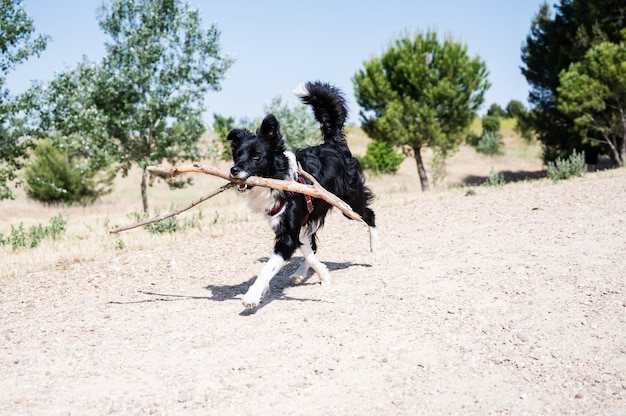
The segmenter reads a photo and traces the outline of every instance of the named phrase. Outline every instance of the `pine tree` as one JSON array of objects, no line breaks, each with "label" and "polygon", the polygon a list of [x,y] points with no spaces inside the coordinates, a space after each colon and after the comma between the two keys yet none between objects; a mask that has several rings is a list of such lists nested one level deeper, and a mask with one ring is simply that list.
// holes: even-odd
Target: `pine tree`
[{"label": "pine tree", "polygon": [[415,157],[422,190],[429,190],[429,184],[422,156],[422,149],[428,147],[433,149],[440,162],[457,149],[472,121],[477,110],[484,101],[484,93],[490,86],[487,80],[488,71],[484,62],[479,58],[469,58],[466,46],[447,37],[440,43],[435,32],[427,32],[414,35],[408,33],[392,43],[380,58],[376,57],[364,63],[364,67],[353,78],[357,102],[362,108],[360,113],[363,130],[374,139],[410,149]]}]

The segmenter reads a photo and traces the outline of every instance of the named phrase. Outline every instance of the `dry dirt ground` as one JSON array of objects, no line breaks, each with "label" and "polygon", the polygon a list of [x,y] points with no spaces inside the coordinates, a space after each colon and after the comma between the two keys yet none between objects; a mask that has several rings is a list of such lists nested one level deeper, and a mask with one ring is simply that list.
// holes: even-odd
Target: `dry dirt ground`
[{"label": "dry dirt ground", "polygon": [[622,170],[553,184],[545,180],[474,189],[474,195],[460,189],[422,194],[414,192],[388,193],[374,203],[381,239],[379,251],[369,254],[366,228],[334,213],[320,234],[319,258],[331,269],[333,284],[321,288],[315,275],[296,287],[287,278],[295,266],[289,264],[271,283],[271,290],[257,310],[245,312],[240,299],[271,251],[272,236],[263,217],[232,227],[232,231],[209,238],[186,238],[184,234],[160,239],[160,244],[143,250],[107,251],[93,259],[35,271],[0,282],[0,415],[180,415],[365,415],[509,414],[514,415],[626,415],[626,172]]}]

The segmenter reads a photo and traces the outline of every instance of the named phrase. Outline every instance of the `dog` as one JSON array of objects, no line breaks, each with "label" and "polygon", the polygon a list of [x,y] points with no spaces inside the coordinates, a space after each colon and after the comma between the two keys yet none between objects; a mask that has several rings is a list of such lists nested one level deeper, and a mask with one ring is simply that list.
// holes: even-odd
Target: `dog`
[{"label": "dog", "polygon": [[[293,151],[287,151],[281,134],[279,121],[272,113],[265,117],[255,134],[245,129],[233,129],[227,137],[230,142],[234,164],[230,169],[230,175],[235,178],[244,179],[254,176],[311,183],[298,173],[298,166],[310,174],[327,190],[333,193],[344,201],[363,218],[370,230],[370,249],[374,250],[377,238],[374,212],[369,207],[374,195],[366,185],[359,161],[351,155],[343,130],[349,112],[342,91],[327,83],[317,81],[298,85],[294,92],[302,102],[312,107],[315,119],[319,122],[323,140],[322,144]],[[290,279],[295,284],[302,282],[311,267],[318,275],[322,285],[330,285],[331,279],[327,267],[316,258],[317,245],[316,234],[324,224],[325,218],[332,206],[323,200],[296,193],[243,184],[238,186],[238,191],[246,194],[251,209],[268,215],[270,226],[275,233],[275,243],[273,253],[243,297],[243,304],[246,309],[258,307],[272,279],[292,256],[298,247],[305,259]]]}]

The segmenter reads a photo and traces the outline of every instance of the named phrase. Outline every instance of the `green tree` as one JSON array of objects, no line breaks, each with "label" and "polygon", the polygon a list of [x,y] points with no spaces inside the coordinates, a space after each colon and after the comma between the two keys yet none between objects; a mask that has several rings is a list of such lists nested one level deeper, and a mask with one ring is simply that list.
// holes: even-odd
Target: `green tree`
[{"label": "green tree", "polygon": [[[271,102],[263,107],[265,114],[273,114],[277,117],[281,124],[281,132],[285,139],[285,144],[288,149],[296,149],[306,147],[320,142],[321,135],[319,123],[315,119],[309,107],[299,103],[292,104],[284,103],[281,96],[275,96]],[[261,120],[254,125],[255,130],[260,124]]]},{"label": "green tree", "polygon": [[567,158],[575,148],[584,152],[589,162],[594,163],[598,156],[609,152],[609,148],[594,141],[582,140],[573,117],[562,112],[557,106],[560,72],[568,69],[570,64],[582,61],[589,47],[604,41],[619,43],[621,39],[620,31],[626,24],[626,9],[622,0],[562,0],[555,7],[555,14],[551,13],[547,2],[542,5],[531,23],[530,32],[522,48],[521,55],[523,63],[522,72],[530,85],[529,102],[532,108],[526,121],[543,144],[545,161],[552,161],[558,158]]},{"label": "green tree", "polygon": [[510,100],[506,107],[506,116],[510,118],[516,118],[523,114],[527,111],[524,105],[521,101],[517,100]]},{"label": "green tree", "polygon": [[199,155],[198,140],[205,129],[201,117],[204,110],[204,102],[207,92],[219,90],[225,72],[233,63],[232,59],[220,53],[219,42],[220,33],[215,23],[207,29],[203,29],[199,10],[193,10],[188,3],[180,0],[111,0],[104,3],[99,10],[99,23],[104,32],[113,40],[105,44],[106,54],[102,63],[102,69],[107,76],[107,82],[100,90],[100,107],[108,119],[109,133],[118,145],[120,163],[125,173],[135,163],[143,170],[141,189],[144,212],[148,211],[147,190],[148,179],[145,167],[165,160],[173,164],[180,160],[196,159]]},{"label": "green tree", "polygon": [[16,178],[16,171],[22,167],[25,159],[27,149],[30,143],[22,138],[22,132],[20,128],[22,124],[19,113],[22,108],[22,102],[20,98],[11,96],[10,92],[6,87],[6,77],[15,67],[34,55],[38,56],[46,48],[48,37],[43,35],[34,36],[35,29],[33,19],[29,17],[23,8],[21,0],[0,0],[0,200],[14,198],[8,183]]},{"label": "green tree", "polygon": [[[583,141],[592,141],[599,142],[609,147],[613,162],[622,167],[626,160],[626,42],[622,41],[618,44],[610,42],[604,42],[591,48],[582,61],[572,64],[567,71],[560,72],[560,85],[557,90],[559,94],[558,101],[558,109],[565,114],[573,118]],[[623,32],[626,38],[626,28]]]},{"label": "green tree", "polygon": [[[298,149],[319,143],[321,136],[318,123],[307,106],[300,103],[290,104],[284,103],[281,96],[275,96],[269,104],[263,105],[263,113],[268,114],[274,114],[280,122],[281,132],[284,138],[286,149]],[[233,117],[227,117],[214,113],[213,131],[216,137],[212,147],[211,154],[223,160],[232,160],[229,143],[227,139],[228,133],[234,128],[247,129],[254,132],[260,126],[262,119],[258,118],[251,119],[243,118],[236,121]]]},{"label": "green tree", "polygon": [[228,133],[235,128],[235,119],[232,117],[227,117],[214,113],[213,115],[214,121],[212,126],[214,134],[214,140],[212,146],[211,155],[221,160],[232,160],[232,157],[230,145],[227,139]]},{"label": "green tree", "polygon": [[530,115],[530,114],[522,102],[518,100],[511,100],[506,107],[507,116],[515,119],[515,123],[514,130],[527,142],[532,141],[534,137]]},{"label": "green tree", "polygon": [[483,134],[489,131],[498,133],[500,130],[501,125],[500,118],[497,116],[487,115],[482,118],[481,122],[483,130]]},{"label": "green tree", "polygon": [[430,147],[435,151],[437,166],[442,166],[448,154],[457,149],[459,144],[464,138],[477,110],[484,101],[484,94],[490,85],[487,79],[488,72],[485,63],[479,58],[469,58],[467,47],[448,36],[440,43],[435,32],[429,32],[412,35],[408,33],[390,44],[380,58],[375,57],[364,63],[364,68],[353,77],[356,99],[362,109],[360,113],[363,130],[373,139],[410,149],[415,158],[423,191],[429,190],[429,184],[421,153],[423,148]]},{"label": "green tree", "polygon": [[502,118],[506,117],[506,112],[499,104],[495,103],[491,104],[491,105],[487,111],[487,116],[497,117],[498,118]]},{"label": "green tree", "polygon": [[38,134],[50,139],[51,144],[70,160],[80,160],[86,177],[96,177],[98,172],[108,170],[118,159],[118,145],[109,132],[111,127],[110,119],[101,103],[104,98],[102,93],[110,82],[100,64],[94,64],[85,60],[74,67],[56,75],[55,79],[45,85],[39,83],[34,86],[24,95],[37,105],[39,121]]}]

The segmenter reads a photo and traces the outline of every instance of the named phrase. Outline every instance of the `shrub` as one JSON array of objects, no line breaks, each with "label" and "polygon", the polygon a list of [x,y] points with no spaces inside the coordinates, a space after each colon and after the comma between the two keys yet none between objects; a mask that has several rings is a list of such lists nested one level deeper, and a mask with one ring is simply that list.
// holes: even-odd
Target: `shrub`
[{"label": "shrub", "polygon": [[487,115],[489,116],[485,116],[482,118],[482,122],[483,134],[484,134],[490,131],[495,132],[499,132],[500,128],[500,118],[495,116],[491,116]]},{"label": "shrub", "polygon": [[40,224],[32,226],[27,230],[25,228],[23,223],[21,223],[16,227],[11,224],[11,232],[6,238],[0,233],[0,245],[5,245],[10,244],[13,250],[20,248],[27,247],[34,248],[40,244],[45,239],[50,238],[54,240],[58,239],[66,229],[66,221],[62,215],[59,214],[51,218],[49,225],[44,227]]},{"label": "shrub", "polygon": [[[160,221],[145,225],[144,228],[151,234],[158,234],[173,233],[191,228],[201,228],[202,211],[193,215],[190,219],[186,219],[181,222],[176,215]],[[149,214],[142,212],[134,212],[128,216],[135,222],[140,222],[149,218]],[[155,209],[154,218],[160,215],[159,211]]]},{"label": "shrub", "polygon": [[485,185],[490,186],[501,186],[505,184],[506,182],[504,176],[500,173],[496,172],[492,167],[489,177],[485,180]]},{"label": "shrub", "polygon": [[524,105],[521,101],[517,100],[512,100],[507,104],[506,109],[506,113],[508,117],[513,118],[517,118],[526,113],[526,109]]},{"label": "shrub", "polygon": [[577,153],[575,148],[573,152],[567,159],[558,158],[553,162],[548,162],[547,176],[555,183],[560,180],[564,180],[573,177],[582,177],[587,173],[588,169],[587,165],[585,162],[585,152]]},{"label": "shrub", "polygon": [[489,108],[487,112],[487,116],[500,117],[506,117],[507,113],[505,111],[499,104],[495,103],[493,103]]},{"label": "shrub", "polygon": [[385,142],[374,140],[368,144],[365,157],[360,159],[364,169],[368,169],[377,174],[396,173],[401,163],[404,161],[405,157],[401,154],[395,151],[391,145]]},{"label": "shrub", "polygon": [[483,135],[478,142],[476,146],[476,151],[482,154],[491,156],[503,154],[501,136],[497,131],[486,131]]},{"label": "shrub", "polygon": [[50,140],[43,140],[38,143],[33,152],[33,162],[25,168],[24,174],[26,179],[26,192],[29,197],[44,203],[79,203],[84,204],[93,202],[99,197],[108,193],[112,190],[112,183],[115,175],[113,171],[101,174],[90,169],[88,162],[82,163],[76,163],[58,148],[53,145]]},{"label": "shrub", "polygon": [[482,137],[473,132],[469,132],[466,137],[465,141],[467,145],[474,147],[476,147],[478,144],[481,138]]}]

